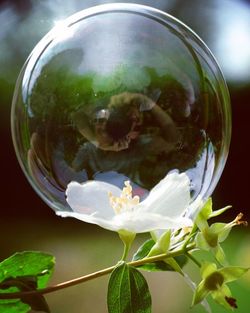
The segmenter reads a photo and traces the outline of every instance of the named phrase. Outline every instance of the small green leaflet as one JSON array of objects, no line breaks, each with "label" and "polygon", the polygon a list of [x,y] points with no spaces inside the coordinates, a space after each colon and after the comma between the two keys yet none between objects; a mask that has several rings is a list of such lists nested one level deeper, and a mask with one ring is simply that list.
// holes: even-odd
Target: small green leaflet
[{"label": "small green leaflet", "polygon": [[111,275],[109,282],[107,302],[108,302],[108,313],[151,313],[151,297],[146,280],[140,272],[135,268],[130,266],[123,262],[115,268]]},{"label": "small green leaflet", "polygon": [[[18,292],[21,291],[30,291],[38,289],[45,288],[52,274],[55,262],[54,257],[51,255],[39,252],[20,252],[22,253],[17,253],[1,262],[0,265],[0,293]],[[26,313],[31,309],[39,311],[50,312],[47,303],[42,295],[37,294],[37,295],[26,296],[19,299],[0,299],[0,313]]]},{"label": "small green leaflet", "polygon": [[153,239],[149,239],[142,244],[134,255],[133,257],[133,261],[135,261],[145,258],[148,254],[153,246],[154,246],[155,242]]},{"label": "small green leaflet", "polygon": [[[163,261],[156,261],[158,262],[146,263],[138,267],[142,270],[153,272],[154,271],[172,271],[174,270],[170,265]],[[146,257],[155,243],[153,239],[146,240],[139,248],[137,252],[135,253],[133,257],[133,261],[141,260],[142,259]],[[180,268],[181,268],[185,265],[187,261],[187,257],[185,255],[182,255],[172,258],[176,261]]]}]

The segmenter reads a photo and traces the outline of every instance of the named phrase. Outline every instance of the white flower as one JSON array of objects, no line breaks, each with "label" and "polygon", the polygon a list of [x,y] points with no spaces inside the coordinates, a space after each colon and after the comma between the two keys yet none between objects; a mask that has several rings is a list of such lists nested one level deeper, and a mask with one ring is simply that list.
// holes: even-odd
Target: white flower
[{"label": "white flower", "polygon": [[147,232],[159,229],[179,229],[185,226],[190,226],[193,224],[192,220],[184,216],[191,203],[190,192],[190,182],[188,177],[185,173],[179,174],[174,172],[169,174],[156,185],[150,192],[147,198],[141,202],[138,196],[132,196],[132,188],[129,181],[125,181],[125,186],[122,190],[115,186],[105,182],[97,181],[91,181],[81,184],[72,181],[68,186],[66,191],[67,201],[74,212],[59,211],[55,214],[65,217],[73,217],[88,223],[96,224],[106,229],[114,231],[126,231],[134,233],[140,233]]}]

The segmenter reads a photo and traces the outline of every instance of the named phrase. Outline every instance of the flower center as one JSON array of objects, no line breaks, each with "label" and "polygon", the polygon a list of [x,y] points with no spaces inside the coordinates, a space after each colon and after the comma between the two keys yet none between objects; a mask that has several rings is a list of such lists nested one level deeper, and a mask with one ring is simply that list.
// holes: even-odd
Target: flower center
[{"label": "flower center", "polygon": [[113,196],[113,195],[110,191],[109,194],[108,193],[109,197],[110,204],[114,210],[116,214],[119,214],[125,212],[131,212],[133,211],[135,206],[139,204],[140,200],[139,196],[132,196],[132,188],[129,181],[125,181],[124,184],[125,186],[122,191],[120,197]]},{"label": "flower center", "polygon": [[215,272],[211,274],[206,278],[205,283],[206,288],[211,291],[218,290],[222,285],[224,281],[224,279],[223,275],[218,272]]}]

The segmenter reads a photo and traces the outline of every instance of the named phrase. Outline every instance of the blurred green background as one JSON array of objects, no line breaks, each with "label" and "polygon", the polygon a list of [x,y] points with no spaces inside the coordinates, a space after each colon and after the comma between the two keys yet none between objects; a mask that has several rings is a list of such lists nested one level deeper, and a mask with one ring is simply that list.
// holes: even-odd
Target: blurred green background
[{"label": "blurred green background", "polygon": [[[59,21],[78,11],[93,5],[119,1],[89,0],[53,0],[8,0],[0,2],[0,137],[1,141],[0,160],[2,165],[0,215],[0,260],[17,251],[26,250],[41,250],[54,254],[58,260],[53,282],[55,283],[91,272],[115,263],[120,256],[122,248],[117,235],[93,226],[84,224],[76,220],[62,219],[58,217],[39,199],[26,180],[17,162],[12,144],[10,130],[10,113],[12,96],[18,73],[29,54],[38,41]],[[220,181],[213,195],[214,203],[217,208],[231,203],[234,207],[225,217],[228,221],[241,211],[249,219],[249,154],[250,143],[249,139],[250,93],[250,2],[241,0],[161,0],[141,1],[136,3],[153,6],[177,17],[189,26],[206,42],[219,62],[228,84],[231,97],[233,117],[233,136],[228,160]],[[153,313],[203,313],[202,306],[189,310],[192,294],[185,282],[175,273],[154,274],[146,273],[153,297]],[[47,296],[53,313],[107,312],[105,301],[107,286],[107,277],[106,277]],[[250,265],[250,232],[246,229],[234,229],[231,239],[224,245],[232,264]],[[246,275],[240,282],[233,284],[232,289],[239,305],[238,313],[247,313],[250,307],[250,275]],[[198,276],[196,269],[189,265],[187,269],[192,277],[197,280]],[[213,313],[224,313],[223,309],[213,305]],[[144,240],[145,236],[138,236],[137,246]]]}]

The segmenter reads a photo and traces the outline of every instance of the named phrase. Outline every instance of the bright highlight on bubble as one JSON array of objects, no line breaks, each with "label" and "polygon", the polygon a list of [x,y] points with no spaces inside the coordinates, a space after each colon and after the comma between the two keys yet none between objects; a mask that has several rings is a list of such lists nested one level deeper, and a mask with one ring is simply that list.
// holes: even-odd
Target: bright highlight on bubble
[{"label": "bright highlight on bubble", "polygon": [[189,177],[192,202],[199,196],[206,197],[212,193],[220,177],[227,157],[231,132],[231,114],[227,88],[220,70],[212,54],[202,41],[185,25],[169,15],[153,8],[134,4],[107,4],[79,12],[59,24],[38,43],[25,64],[18,79],[13,100],[12,117],[12,131],[15,148],[20,164],[32,186],[45,202],[55,210],[72,211],[65,199],[65,192],[69,183],[73,181],[83,183],[91,181],[104,182],[122,189],[125,181],[130,181],[135,198],[146,199],[150,191],[154,187],[171,172],[185,173]]}]

